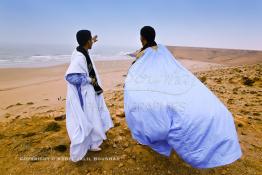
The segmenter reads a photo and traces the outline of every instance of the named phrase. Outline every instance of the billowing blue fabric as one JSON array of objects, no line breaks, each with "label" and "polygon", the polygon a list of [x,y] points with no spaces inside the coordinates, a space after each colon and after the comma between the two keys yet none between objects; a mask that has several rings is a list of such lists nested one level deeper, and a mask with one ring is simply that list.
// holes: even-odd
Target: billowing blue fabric
[{"label": "billowing blue fabric", "polygon": [[74,74],[69,74],[66,76],[66,80],[70,83],[74,85],[75,85],[75,86],[77,89],[78,94],[80,102],[82,108],[83,110],[83,100],[81,92],[81,85],[88,83],[90,83],[90,80],[88,80],[86,75],[83,73],[72,73]]},{"label": "billowing blue fabric", "polygon": [[157,51],[151,48],[146,49],[144,55],[137,60],[130,68],[125,82],[124,95],[124,106],[127,124],[131,131],[132,137],[142,144],[150,146],[154,150],[162,155],[169,156],[172,150],[175,150],[180,157],[186,162],[192,166],[198,168],[209,168],[228,164],[240,158],[242,154],[237,135],[232,115],[220,100],[203,84],[189,71],[180,64],[172,55],[165,46],[158,45]]}]

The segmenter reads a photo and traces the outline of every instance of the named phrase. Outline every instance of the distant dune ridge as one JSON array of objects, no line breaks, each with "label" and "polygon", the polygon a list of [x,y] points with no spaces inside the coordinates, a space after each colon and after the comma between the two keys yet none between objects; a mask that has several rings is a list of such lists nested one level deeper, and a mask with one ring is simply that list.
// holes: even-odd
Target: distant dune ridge
[{"label": "distant dune ridge", "polygon": [[105,91],[104,96],[115,126],[107,134],[108,139],[103,143],[101,152],[90,152],[86,155],[85,160],[75,163],[68,161],[70,142],[67,133],[65,119],[66,84],[64,78],[64,74],[68,65],[39,68],[0,68],[0,174],[85,174],[89,175],[98,174],[124,174],[128,175],[143,174],[156,175],[160,174],[207,175],[224,175],[228,174],[249,175],[259,174],[262,170],[261,164],[262,160],[262,89],[262,51],[256,51],[183,47],[168,47],[182,65],[194,73],[228,108],[233,114],[243,154],[242,158],[234,163],[226,166],[204,170],[194,169],[181,160],[175,153],[169,158],[163,157],[146,147],[135,142],[132,138],[125,119],[123,100],[123,84],[128,70],[133,60],[95,61]]},{"label": "distant dune ridge", "polygon": [[229,65],[233,66],[234,65],[253,64],[258,63],[262,63],[262,51],[252,50],[248,50],[228,49],[212,48],[192,47],[172,46],[168,46],[169,50],[174,54],[176,58],[181,59],[197,60],[200,61],[216,63],[221,64]]}]

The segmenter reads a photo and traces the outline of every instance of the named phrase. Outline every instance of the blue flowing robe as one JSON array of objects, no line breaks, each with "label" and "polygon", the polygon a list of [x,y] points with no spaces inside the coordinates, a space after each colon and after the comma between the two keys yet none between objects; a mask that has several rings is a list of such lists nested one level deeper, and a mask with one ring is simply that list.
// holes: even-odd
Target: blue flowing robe
[{"label": "blue flowing robe", "polygon": [[144,53],[130,68],[125,82],[124,95],[124,107],[127,124],[131,131],[133,138],[142,144],[150,147],[157,152],[166,156],[170,156],[172,150],[175,150],[180,157],[186,162],[192,166],[198,168],[209,168],[223,165],[231,163],[240,158],[242,154],[237,135],[232,115],[220,100],[203,84],[189,71],[180,64],[172,55],[165,46],[158,45],[156,50],[151,48],[147,48]]}]

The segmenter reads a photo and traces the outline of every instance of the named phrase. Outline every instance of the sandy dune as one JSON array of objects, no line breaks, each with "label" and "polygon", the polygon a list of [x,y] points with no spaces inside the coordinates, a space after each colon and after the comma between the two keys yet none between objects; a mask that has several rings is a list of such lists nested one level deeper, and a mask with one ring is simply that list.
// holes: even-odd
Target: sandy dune
[{"label": "sandy dune", "polygon": [[[224,51],[200,49],[171,48],[174,53],[181,63],[196,74],[200,80],[204,83],[220,98],[233,114],[244,155],[239,161],[227,166],[205,170],[195,169],[186,164],[174,153],[170,158],[166,158],[143,146],[138,144],[132,139],[126,124],[123,106],[123,81],[132,60],[118,61],[100,61],[96,63],[105,91],[105,98],[115,125],[107,134],[108,140],[102,144],[103,151],[98,153],[88,153],[83,161],[76,163],[67,160],[69,155],[69,140],[66,132],[65,119],[65,108],[66,86],[63,76],[68,65],[64,65],[46,68],[28,68],[0,69],[0,170],[1,174],[90,174],[181,174],[187,175],[198,174],[210,174],[214,175],[227,174],[234,174],[253,175],[262,172],[261,160],[262,154],[262,120],[261,116],[262,96],[262,85],[261,76],[262,68],[260,52],[247,53],[245,60],[242,50],[225,56]],[[235,53],[237,61],[231,59]],[[43,160],[33,160],[29,158],[40,158]],[[214,59],[210,59],[210,55],[215,55]],[[241,63],[250,65],[237,66]]]},{"label": "sandy dune", "polygon": [[168,46],[168,47],[175,56],[180,59],[194,60],[208,62],[221,64],[234,66],[235,65],[252,64],[261,63],[262,61],[262,51],[250,50],[225,49],[209,48],[188,47]]}]

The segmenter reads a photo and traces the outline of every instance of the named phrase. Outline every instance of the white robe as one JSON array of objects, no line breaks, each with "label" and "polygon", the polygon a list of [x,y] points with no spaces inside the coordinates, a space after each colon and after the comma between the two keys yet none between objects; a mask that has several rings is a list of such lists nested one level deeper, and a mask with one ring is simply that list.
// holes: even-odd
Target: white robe
[{"label": "white robe", "polygon": [[[86,154],[90,147],[98,147],[106,138],[105,134],[113,125],[110,115],[104,100],[103,94],[97,95],[92,85],[90,84],[81,85],[81,92],[83,99],[83,110],[81,106],[78,93],[76,87],[68,82],[67,83],[66,113],[66,126],[69,137],[71,142],[70,147],[70,159],[75,162],[81,160]],[[65,75],[65,78],[68,74],[75,73],[85,73],[89,77],[86,60],[85,56],[81,53],[75,50],[72,55],[71,62]],[[98,83],[102,88],[99,77],[92,58],[90,58],[93,64],[94,69],[96,73]]]}]

